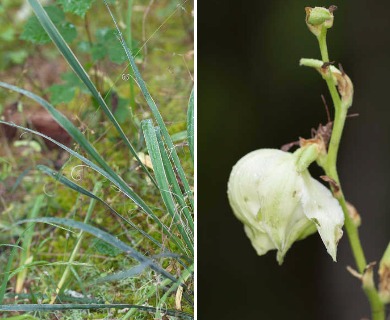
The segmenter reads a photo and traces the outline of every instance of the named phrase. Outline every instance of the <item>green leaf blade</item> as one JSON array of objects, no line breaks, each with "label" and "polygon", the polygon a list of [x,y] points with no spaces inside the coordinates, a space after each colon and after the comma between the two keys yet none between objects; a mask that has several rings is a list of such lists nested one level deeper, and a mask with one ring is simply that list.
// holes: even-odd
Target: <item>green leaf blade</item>
[{"label": "green leaf blade", "polygon": [[136,64],[133,56],[125,41],[116,21],[112,13],[106,0],[104,1],[114,23],[117,31],[119,40],[122,46],[125,51],[126,55],[134,73],[135,79],[148,105],[151,110],[154,117],[161,131],[168,148],[171,152],[171,156],[174,164],[177,170],[179,176],[183,184],[192,206],[194,208],[193,194],[181,164],[174,145],[165,124],[156,104],[153,99],[147,88],[145,81],[144,81]]},{"label": "green leaf blade", "polygon": [[182,237],[188,249],[193,253],[193,246],[192,242],[187,233],[181,220],[181,216],[176,205],[173,197],[173,193],[170,185],[168,182],[167,175],[164,168],[164,163],[160,151],[160,147],[158,142],[156,133],[151,120],[144,120],[141,124],[145,139],[148,151],[151,158],[152,163],[156,178],[157,183],[159,187],[160,193],[167,209]]},{"label": "green leaf blade", "polygon": [[178,279],[177,279],[155,262],[136,250],[132,247],[126,244],[120,240],[116,237],[102,230],[85,223],[77,221],[70,219],[62,218],[46,217],[44,218],[38,218],[19,221],[17,224],[20,224],[28,222],[36,222],[52,224],[59,225],[63,225],[69,227],[78,229],[90,234],[95,237],[107,243],[123,252],[124,254],[128,255],[141,263],[148,263],[151,269],[155,271],[173,282],[178,282]]},{"label": "green leaf blade", "polygon": [[112,123],[118,132],[121,138],[125,143],[131,154],[135,157],[146,174],[148,174],[153,183],[156,185],[155,181],[143,163],[141,162],[135,149],[125,134],[123,130],[117,121],[101,95],[98,91],[79,61],[64,39],[61,35],[51,19],[41,5],[38,0],[28,0],[35,14],[43,27],[73,70],[86,86],[96,100],[103,111]]}]

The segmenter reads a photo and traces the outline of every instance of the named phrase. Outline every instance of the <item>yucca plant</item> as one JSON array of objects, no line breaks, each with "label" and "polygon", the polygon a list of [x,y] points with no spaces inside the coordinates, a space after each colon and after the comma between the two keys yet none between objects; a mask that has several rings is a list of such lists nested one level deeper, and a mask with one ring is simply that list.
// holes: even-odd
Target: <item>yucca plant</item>
[{"label": "yucca plant", "polygon": [[[127,150],[139,163],[140,168],[145,172],[144,179],[150,181],[149,188],[158,190],[161,202],[165,209],[163,213],[157,212],[144,197],[137,194],[127,181],[99,153],[83,132],[49,102],[30,91],[4,82],[0,82],[2,88],[16,92],[33,100],[49,112],[53,118],[70,136],[79,147],[71,148],[37,131],[9,122],[0,120],[1,124],[17,128],[50,141],[96,172],[93,190],[89,190],[77,181],[68,178],[61,172],[44,165],[37,165],[36,169],[50,176],[58,182],[75,191],[82,197],[89,197],[89,205],[83,221],[76,217],[70,218],[47,217],[40,214],[43,199],[40,195],[27,218],[16,223],[15,227],[25,228],[17,243],[12,248],[2,275],[3,280],[0,289],[0,311],[42,312],[64,310],[122,309],[124,319],[134,317],[135,312],[142,311],[153,314],[157,318],[161,318],[165,315],[186,319],[193,319],[193,293],[192,289],[194,268],[194,201],[193,190],[180,160],[175,146],[157,106],[148,90],[147,86],[139,71],[133,55],[123,37],[108,3],[104,2],[117,31],[116,35],[131,66],[135,82],[138,86],[150,109],[153,119],[143,120],[139,126],[151,161],[152,170],[148,169],[144,160],[141,161],[138,150],[131,142],[136,137],[128,137],[99,91],[38,0],[28,0],[31,7],[42,26],[74,72],[86,87],[91,95],[114,127]],[[158,286],[150,285],[145,291],[143,299],[134,304],[128,304],[121,301],[85,301],[85,297],[72,303],[59,303],[70,277],[78,277],[74,269],[82,241],[87,234],[108,245],[134,261],[134,265],[130,268],[89,280],[87,284],[96,286],[113,281],[128,281],[141,274],[147,274],[153,279],[158,279]],[[17,288],[22,286],[26,276],[26,270],[35,263],[29,257],[28,247],[31,243],[32,231],[35,225],[42,223],[65,229],[71,232],[77,231],[75,243],[60,279],[56,281],[55,292],[46,298],[47,303],[11,304],[4,304],[7,285],[13,277],[17,277]],[[108,213],[117,217],[119,223],[139,234],[137,237],[148,244],[148,251],[154,251],[150,255],[137,247],[137,243],[119,238],[94,221],[94,210],[97,203],[103,205]],[[118,191],[135,204],[133,209],[140,211],[149,222],[150,229],[143,228],[115,207],[115,202],[110,201],[99,195],[103,181],[109,181]],[[194,160],[194,95],[193,90],[188,100],[187,127],[186,134],[192,160]],[[20,249],[19,244],[24,249],[20,259],[18,268],[12,269]],[[154,306],[147,305],[149,298],[153,298]],[[176,301],[176,309],[168,301]],[[30,302],[36,301],[35,297],[31,297]]]}]

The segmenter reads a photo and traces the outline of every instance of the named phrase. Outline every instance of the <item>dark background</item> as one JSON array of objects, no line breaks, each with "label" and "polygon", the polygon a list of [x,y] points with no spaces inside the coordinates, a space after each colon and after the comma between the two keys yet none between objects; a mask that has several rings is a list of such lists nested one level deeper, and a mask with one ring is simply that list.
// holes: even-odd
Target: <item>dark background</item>
[{"label": "dark background", "polygon": [[[317,42],[305,25],[305,6],[322,6],[337,5],[334,27],[328,32],[328,46],[331,60],[341,63],[355,85],[355,99],[350,112],[361,114],[358,118],[348,118],[342,142],[338,164],[340,177],[347,199],[356,206],[362,218],[361,237],[368,261],[379,261],[390,238],[390,96],[390,2],[361,0],[332,2],[326,1],[198,1],[198,313],[199,319],[291,319],[361,319],[370,316],[369,306],[358,280],[346,272],[346,265],[355,266],[346,234],[342,238],[338,251],[338,263],[333,262],[317,234],[293,245],[280,268],[277,263],[275,250],[259,258],[244,233],[243,226],[234,216],[229,206],[226,195],[227,182],[232,167],[244,154],[259,148],[277,148],[302,136],[310,138],[310,129],[326,122],[326,112],[319,96],[325,93],[329,106],[331,102],[325,83],[313,69],[298,67],[300,57],[321,58]],[[323,172],[313,167],[312,176],[317,177]]]}]

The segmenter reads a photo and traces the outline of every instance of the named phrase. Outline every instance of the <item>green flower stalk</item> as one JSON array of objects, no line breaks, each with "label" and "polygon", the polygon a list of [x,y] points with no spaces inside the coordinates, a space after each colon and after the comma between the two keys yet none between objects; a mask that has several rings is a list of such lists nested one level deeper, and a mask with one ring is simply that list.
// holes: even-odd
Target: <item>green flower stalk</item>
[{"label": "green flower stalk", "polygon": [[[379,275],[379,293],[376,287],[373,275],[374,263],[367,263],[359,236],[360,217],[355,208],[346,201],[337,171],[337,157],[343,130],[348,110],[352,105],[354,90],[352,82],[341,66],[337,69],[329,59],[326,40],[327,30],[333,26],[335,5],[328,9],[320,7],[306,8],[306,23],[309,29],[317,38],[321,54],[321,60],[313,59],[300,59],[300,65],[311,67],[317,70],[326,82],[331,96],[335,111],[334,121],[325,126],[330,131],[318,129],[315,136],[308,140],[299,139],[300,148],[293,153],[271,149],[262,149],[252,152],[240,159],[231,172],[228,185],[228,199],[235,215],[244,224],[245,232],[260,256],[271,250],[277,249],[277,261],[281,264],[287,251],[295,241],[303,239],[317,231],[330,255],[336,261],[337,244],[343,234],[342,229],[344,225],[356,264],[357,270],[348,267],[349,271],[360,280],[371,307],[372,320],[385,320],[384,304],[390,303],[390,244],[380,262]],[[331,191],[310,176],[307,168],[314,160],[323,169],[326,175],[322,178],[330,183]]]},{"label": "green flower stalk", "polygon": [[[337,167],[337,156],[344,126],[348,110],[352,105],[354,89],[350,79],[345,73],[342,68],[336,69],[329,61],[326,39],[327,31],[333,24],[333,13],[336,7],[332,5],[329,9],[321,8],[306,8],[306,22],[309,29],[316,37],[318,41],[320,49],[322,61],[311,59],[301,59],[300,64],[306,66],[313,67],[318,70],[326,82],[335,108],[335,114],[332,134],[326,156],[321,158],[321,162],[318,162],[325,172],[327,177],[332,181],[332,192],[339,202],[343,210],[345,218],[345,227],[358,270],[357,274],[362,283],[362,287],[370,304],[372,315],[372,320],[384,320],[385,316],[384,305],[380,298],[373,279],[373,265],[367,263],[358,232],[358,225],[351,215],[343,193],[338,174]],[[317,17],[322,15],[322,20]],[[328,9],[329,13],[324,12]]]}]

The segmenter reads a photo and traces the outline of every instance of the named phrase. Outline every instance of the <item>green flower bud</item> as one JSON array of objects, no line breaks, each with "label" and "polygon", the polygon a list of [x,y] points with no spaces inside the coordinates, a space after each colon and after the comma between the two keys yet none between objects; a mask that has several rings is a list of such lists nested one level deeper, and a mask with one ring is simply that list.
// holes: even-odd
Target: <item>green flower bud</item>
[{"label": "green flower bud", "polygon": [[338,7],[332,6],[328,9],[321,7],[314,7],[316,8],[307,7],[305,8],[306,14],[306,23],[310,31],[318,37],[323,28],[327,29],[332,27],[334,18],[333,11]]},{"label": "green flower bud", "polygon": [[[270,250],[277,249],[277,261],[282,264],[285,254],[295,241],[303,239],[309,235],[318,231],[328,252],[336,262],[337,243],[342,235],[342,228],[344,221],[344,216],[340,205],[327,188],[311,177],[307,169],[308,162],[306,168],[302,168],[302,149],[298,149],[294,154],[274,149],[261,149],[245,155],[233,168],[228,185],[228,198],[234,213],[239,220],[244,223],[245,232],[259,255],[263,255]],[[315,161],[312,155],[312,150],[309,149],[308,155]]]}]

